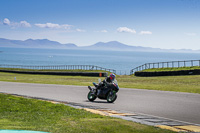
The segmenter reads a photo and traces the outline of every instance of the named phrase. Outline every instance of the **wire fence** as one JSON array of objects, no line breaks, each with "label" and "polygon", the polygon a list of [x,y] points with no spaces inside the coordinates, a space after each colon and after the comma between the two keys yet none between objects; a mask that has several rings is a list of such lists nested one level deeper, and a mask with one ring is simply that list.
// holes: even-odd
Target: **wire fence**
[{"label": "wire fence", "polygon": [[112,69],[109,69],[97,66],[91,65],[61,65],[45,66],[37,66],[21,65],[12,65],[2,64],[1,63],[0,68],[16,68],[23,69],[38,70],[101,70],[108,71],[114,73],[116,73],[116,70]]},{"label": "wire fence", "polygon": [[146,69],[159,68],[172,68],[187,67],[192,67],[196,66],[200,67],[200,60],[188,60],[184,61],[174,61],[164,62],[148,63],[142,65],[135,68],[131,70],[130,71],[130,75],[134,74],[137,71],[141,71]]}]

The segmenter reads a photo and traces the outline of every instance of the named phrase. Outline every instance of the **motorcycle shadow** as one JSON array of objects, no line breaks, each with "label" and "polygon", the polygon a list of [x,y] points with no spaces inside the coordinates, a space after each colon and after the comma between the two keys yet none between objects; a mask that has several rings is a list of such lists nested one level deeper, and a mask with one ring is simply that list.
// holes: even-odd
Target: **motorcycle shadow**
[{"label": "motorcycle shadow", "polygon": [[95,103],[102,103],[111,104],[115,104],[113,103],[109,103],[106,101],[92,101],[86,100],[86,102]]}]

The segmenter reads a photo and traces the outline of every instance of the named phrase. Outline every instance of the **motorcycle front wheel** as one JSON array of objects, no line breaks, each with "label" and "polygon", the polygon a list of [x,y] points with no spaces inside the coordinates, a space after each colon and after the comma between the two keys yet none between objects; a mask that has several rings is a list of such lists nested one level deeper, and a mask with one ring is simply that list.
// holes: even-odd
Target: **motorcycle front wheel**
[{"label": "motorcycle front wheel", "polygon": [[112,93],[111,95],[111,91],[107,96],[107,102],[109,103],[113,103],[117,98],[117,94],[116,93]]},{"label": "motorcycle front wheel", "polygon": [[97,97],[94,93],[90,91],[91,92],[89,92],[87,97],[89,101],[94,101]]}]

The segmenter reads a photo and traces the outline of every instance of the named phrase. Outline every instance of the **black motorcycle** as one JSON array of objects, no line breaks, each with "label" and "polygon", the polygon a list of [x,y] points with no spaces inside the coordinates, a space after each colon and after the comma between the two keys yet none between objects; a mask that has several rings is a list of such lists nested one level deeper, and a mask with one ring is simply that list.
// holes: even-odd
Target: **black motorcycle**
[{"label": "black motorcycle", "polygon": [[115,94],[119,91],[119,87],[117,83],[117,80],[116,80],[112,83],[105,83],[103,85],[101,81],[100,84],[101,84],[100,87],[101,85],[100,89],[97,89],[98,84],[97,84],[93,82],[94,88],[91,88],[89,85],[88,87],[90,91],[91,92],[89,92],[87,97],[89,101],[93,101],[98,97],[100,99],[108,100],[106,101],[109,103],[113,103],[117,98],[117,94]]}]

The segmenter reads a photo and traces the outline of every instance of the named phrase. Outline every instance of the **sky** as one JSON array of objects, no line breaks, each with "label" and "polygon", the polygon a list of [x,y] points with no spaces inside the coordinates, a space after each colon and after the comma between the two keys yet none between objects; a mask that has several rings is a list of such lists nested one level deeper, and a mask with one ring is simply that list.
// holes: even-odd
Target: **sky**
[{"label": "sky", "polygon": [[118,41],[125,44],[133,46],[138,46],[168,49],[191,49],[195,50],[200,49],[200,0],[0,0],[0,38],[3,38],[16,40],[37,39],[48,39],[53,41],[57,41],[63,44],[69,43],[73,43],[79,46],[88,46],[100,42]]}]

